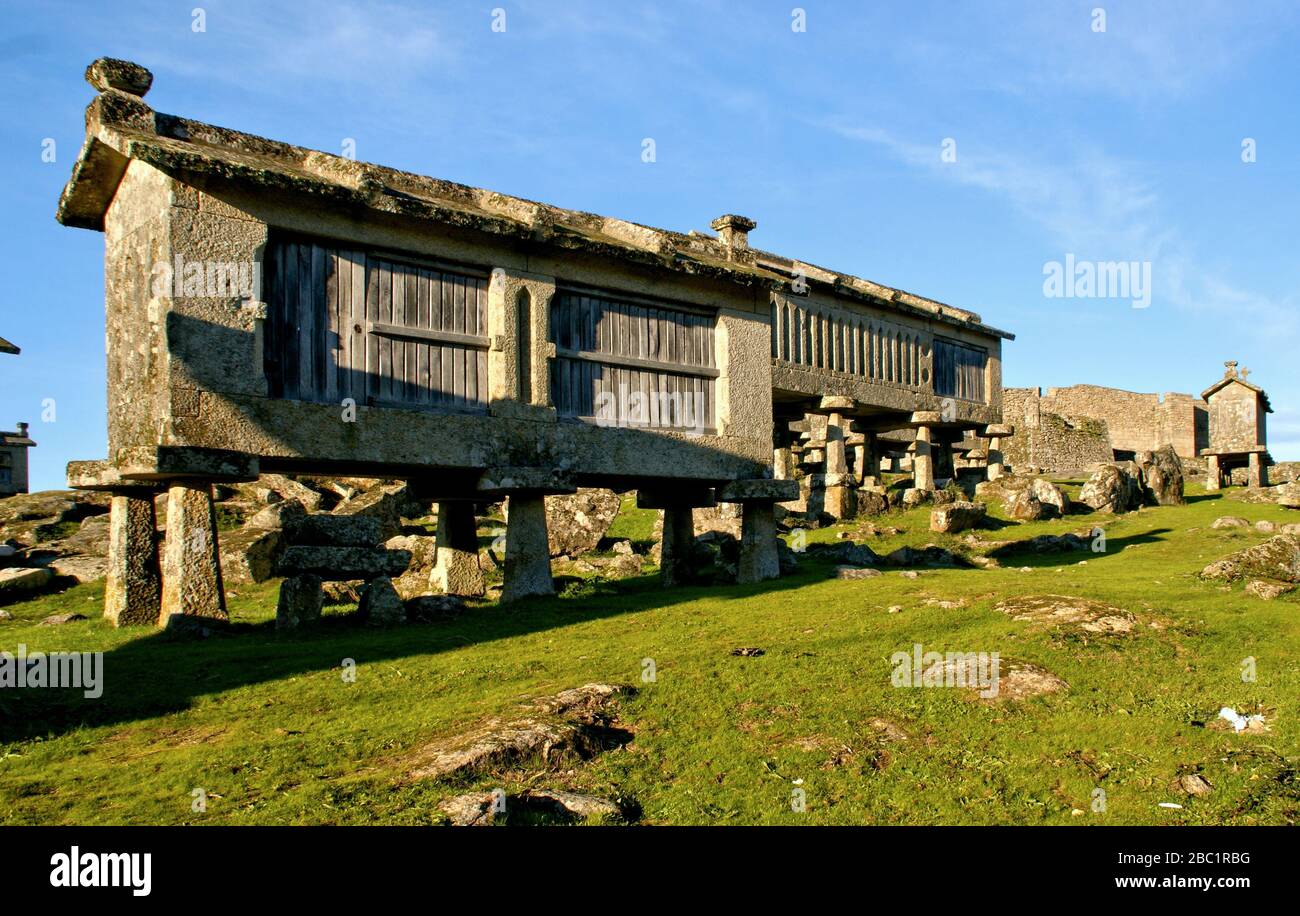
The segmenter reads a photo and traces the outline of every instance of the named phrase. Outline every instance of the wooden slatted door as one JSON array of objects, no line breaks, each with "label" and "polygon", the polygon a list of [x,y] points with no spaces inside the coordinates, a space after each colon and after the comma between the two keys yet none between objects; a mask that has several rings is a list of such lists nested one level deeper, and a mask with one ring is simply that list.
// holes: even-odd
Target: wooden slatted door
[{"label": "wooden slatted door", "polygon": [[985,349],[942,338],[936,338],[934,342],[935,394],[984,403],[987,399],[986,382],[988,354]]},{"label": "wooden slatted door", "polygon": [[709,314],[642,301],[630,301],[614,295],[562,289],[553,297],[549,319],[550,341],[556,345],[557,357],[550,363],[551,398],[561,416],[587,420],[604,425],[702,430],[714,429],[716,367],[714,349],[714,317]]},{"label": "wooden slatted door", "polygon": [[432,265],[310,241],[276,240],[268,249],[269,316],[266,338],[266,362],[272,397],[334,403],[350,398],[362,405],[473,411],[486,408],[487,372],[486,275],[450,271]]}]

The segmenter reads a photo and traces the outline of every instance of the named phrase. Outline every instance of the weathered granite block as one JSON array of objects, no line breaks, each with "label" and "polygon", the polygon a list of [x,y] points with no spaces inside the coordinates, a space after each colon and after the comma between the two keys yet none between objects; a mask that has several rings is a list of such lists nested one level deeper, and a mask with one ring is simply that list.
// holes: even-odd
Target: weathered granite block
[{"label": "weathered granite block", "polygon": [[411,559],[410,551],[398,550],[391,551],[381,548],[311,546],[295,545],[286,548],[280,560],[278,568],[281,574],[291,575],[313,573],[328,581],[339,581],[355,579],[371,579],[378,576],[398,576],[409,566]]},{"label": "weathered granite block", "polygon": [[281,584],[277,606],[276,625],[277,629],[292,629],[304,623],[310,623],[320,618],[323,600],[322,581],[320,577],[312,574],[287,577]]},{"label": "weathered granite block", "polygon": [[774,504],[765,500],[744,503],[740,552],[737,570],[737,580],[739,584],[751,583],[779,577],[780,569],[774,508]]},{"label": "weathered granite block", "polygon": [[228,620],[219,559],[214,507],[209,484],[175,483],[168,490],[166,535],[162,563],[162,590],[160,623],[166,625],[170,616],[181,615]]},{"label": "weathered granite block", "polygon": [[109,557],[105,581],[104,616],[118,627],[134,625],[157,625],[160,613],[162,584],[156,536],[156,519],[153,495],[147,494],[139,496],[114,495],[111,501],[109,531]]},{"label": "weathered granite block", "polygon": [[363,547],[374,547],[381,541],[385,525],[381,519],[373,516],[357,514],[334,515],[311,514],[289,520],[285,526],[286,535],[291,543],[298,546]]},{"label": "weathered granite block", "polygon": [[542,496],[529,493],[516,493],[509,496],[505,567],[501,602],[508,602],[531,596],[554,594],[554,584],[551,575],[544,500]]},{"label": "weathered granite block", "polygon": [[457,501],[444,501],[439,504],[437,526],[435,563],[431,579],[433,587],[448,595],[481,596],[485,591],[485,584],[479,562],[476,522],[473,503]]}]

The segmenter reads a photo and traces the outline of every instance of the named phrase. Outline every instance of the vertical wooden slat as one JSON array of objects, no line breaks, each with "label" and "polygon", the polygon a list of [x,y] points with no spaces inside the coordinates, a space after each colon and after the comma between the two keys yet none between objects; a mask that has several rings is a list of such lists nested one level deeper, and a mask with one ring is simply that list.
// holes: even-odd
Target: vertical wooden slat
[{"label": "vertical wooden slat", "polygon": [[283,282],[282,287],[285,305],[284,314],[284,340],[285,346],[284,375],[285,397],[297,399],[299,390],[299,363],[298,356],[300,349],[299,286],[298,273],[299,258],[297,244],[287,244],[283,251]]},{"label": "vertical wooden slat", "polygon": [[340,333],[339,296],[339,251],[329,248],[325,253],[324,261],[325,281],[325,294],[327,321],[322,349],[324,354],[324,383],[323,397],[329,403],[334,403],[338,395],[338,386],[341,337]]},{"label": "vertical wooden slat", "polygon": [[[455,406],[454,395],[454,354],[451,346],[441,346],[441,378],[439,386],[441,403],[445,406]],[[454,315],[456,307],[456,282],[454,277],[444,273],[441,280],[442,292],[441,328],[449,331],[454,323]]]}]

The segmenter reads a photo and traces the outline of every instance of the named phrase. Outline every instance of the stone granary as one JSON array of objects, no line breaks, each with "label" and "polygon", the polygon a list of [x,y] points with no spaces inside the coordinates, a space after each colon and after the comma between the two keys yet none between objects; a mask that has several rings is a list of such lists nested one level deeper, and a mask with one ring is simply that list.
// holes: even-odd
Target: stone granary
[{"label": "stone granary", "polygon": [[0,430],[0,497],[28,492],[28,450],[37,444],[28,435],[28,423],[18,422],[16,430],[10,431]]},{"label": "stone granary", "polygon": [[1248,381],[1249,369],[1238,369],[1237,361],[1228,361],[1222,378],[1203,392],[1201,396],[1208,406],[1210,444],[1199,453],[1207,459],[1206,489],[1217,490],[1222,486],[1222,477],[1234,468],[1244,465],[1248,468],[1248,485],[1254,487],[1268,486],[1267,424],[1266,415],[1272,411],[1268,396],[1261,388]]},{"label": "stone granary", "polygon": [[[107,460],[69,465],[69,485],[112,492],[112,552],[108,591],[121,608],[161,601],[161,622],[178,615],[225,617],[211,499],[213,485],[280,471],[400,478],[439,507],[438,564],[477,563],[472,505],[504,497],[508,502],[504,599],[551,592],[543,497],[588,485],[637,491],[640,505],[664,510],[663,569],[689,546],[691,509],[723,502],[742,506],[741,581],[778,575],[774,503],[793,498],[798,488],[773,474],[774,428],[812,411],[840,428],[855,420],[868,446],[876,429],[913,428],[919,445],[999,421],[1001,332],[985,327],[974,314],[749,247],[753,221],[729,214],[712,222],[717,235],[675,233],[389,169],[156,112],[144,100],[153,76],[140,65],[101,58],[85,74],[98,93],[86,112],[86,138],[57,211],[61,223],[105,233],[109,452]],[[160,589],[154,580],[153,492],[168,492]]]}]

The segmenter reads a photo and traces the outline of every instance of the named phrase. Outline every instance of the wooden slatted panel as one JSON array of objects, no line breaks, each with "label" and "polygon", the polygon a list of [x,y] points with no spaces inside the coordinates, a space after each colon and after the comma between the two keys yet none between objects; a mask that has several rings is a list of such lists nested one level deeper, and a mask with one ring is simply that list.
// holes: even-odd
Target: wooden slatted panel
[{"label": "wooden slatted panel", "polygon": [[772,315],[772,358],[778,362],[921,389],[928,389],[930,379],[922,373],[926,352],[925,335],[909,326],[864,318],[850,312],[786,301],[774,303]]},{"label": "wooden slatted panel", "polygon": [[986,402],[987,396],[985,380],[987,373],[987,350],[937,337],[934,342],[934,381],[936,394],[980,402]]},{"label": "wooden slatted panel", "polygon": [[308,241],[274,240],[267,253],[269,311],[265,337],[265,359],[272,397],[333,403],[352,398],[359,404],[473,411],[485,409],[487,387],[486,278]]},{"label": "wooden slatted panel", "polygon": [[559,353],[550,367],[552,400],[561,415],[634,426],[713,428],[715,362],[714,349],[714,321],[713,317],[656,305],[562,289],[551,302],[550,338]]}]

